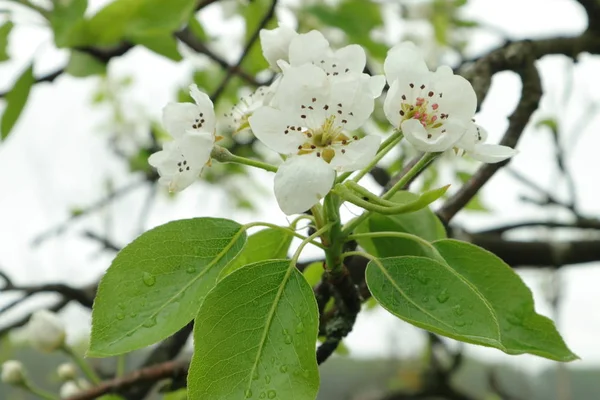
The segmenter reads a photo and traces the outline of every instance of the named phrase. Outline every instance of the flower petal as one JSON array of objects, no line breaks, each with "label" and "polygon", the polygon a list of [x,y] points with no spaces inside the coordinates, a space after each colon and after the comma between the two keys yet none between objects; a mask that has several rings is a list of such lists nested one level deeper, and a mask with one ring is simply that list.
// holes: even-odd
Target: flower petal
[{"label": "flower petal", "polygon": [[303,134],[294,127],[290,126],[292,122],[282,111],[266,106],[258,109],[249,118],[249,124],[255,136],[268,147],[277,152],[283,154],[292,154],[296,152],[298,147],[303,144],[306,139]]},{"label": "flower petal", "polygon": [[386,81],[384,75],[376,75],[370,77],[370,85],[372,94],[374,98],[378,98],[381,94],[385,85]]},{"label": "flower petal", "polygon": [[[361,139],[352,142],[347,145],[341,145],[335,149],[336,153],[335,157],[330,161],[330,166],[334,168],[339,172],[355,171],[364,168],[372,161],[376,154],[381,141],[380,137],[373,135],[368,135]],[[342,148],[345,152],[341,152]]]},{"label": "flower petal", "polygon": [[326,111],[324,107],[328,102],[330,94],[330,82],[323,70],[311,64],[305,64],[299,67],[291,67],[285,71],[273,99],[273,103],[290,118],[287,123],[316,129],[321,127],[326,117]]},{"label": "flower petal", "polygon": [[176,139],[183,136],[187,130],[194,129],[195,121],[199,116],[199,110],[197,105],[190,103],[174,103],[170,102],[163,109],[163,125],[169,134]]},{"label": "flower petal", "polygon": [[498,145],[492,144],[476,144],[473,149],[473,150],[468,153],[470,157],[476,160],[481,161],[485,163],[497,163],[505,160],[517,154],[518,151],[507,146]]},{"label": "flower petal", "polygon": [[307,33],[299,34],[292,39],[289,46],[289,61],[292,66],[300,66],[306,63],[317,62],[324,59],[329,56],[330,51],[329,43],[327,40],[319,31],[314,30]]},{"label": "flower petal", "polygon": [[427,130],[417,119],[410,119],[402,122],[401,127],[403,133],[407,140],[418,150],[426,152],[443,152],[454,146],[461,138],[465,133],[467,128],[460,120],[452,119],[446,121],[443,126],[434,130]]},{"label": "flower petal", "polygon": [[335,69],[341,73],[348,72],[362,73],[366,64],[366,55],[364,49],[359,45],[353,44],[344,47],[334,52],[333,57],[332,57],[336,65]]},{"label": "flower petal", "polygon": [[345,130],[352,131],[362,126],[372,113],[374,108],[374,100],[371,83],[371,77],[366,74],[349,73],[337,79],[333,80],[331,86],[331,95],[327,114],[336,116],[336,123],[342,122]]},{"label": "flower petal", "polygon": [[390,49],[384,62],[384,69],[387,80],[390,85],[397,79],[404,75],[420,75],[429,72],[422,53],[412,42],[403,42]]},{"label": "flower petal", "polygon": [[303,155],[288,158],[284,163],[280,165],[275,177],[274,184],[274,192],[281,210],[287,215],[298,214],[310,209],[314,205],[322,198],[329,193],[335,179],[335,171],[322,159],[312,155]]},{"label": "flower petal", "polygon": [[401,98],[402,94],[400,91],[400,84],[399,80],[395,80],[391,85],[386,95],[384,103],[384,112],[389,122],[397,129],[399,128],[403,118],[399,113],[401,106],[402,100]]},{"label": "flower petal", "polygon": [[198,107],[198,114],[199,120],[197,124],[201,127],[197,129],[199,130],[208,131],[206,132],[214,133],[216,124],[216,120],[213,102],[206,93],[202,92],[198,89],[197,85],[193,84],[190,87],[190,94],[196,103]]},{"label": "flower petal", "polygon": [[453,74],[449,67],[445,66],[439,68],[433,75],[432,81],[433,90],[444,95],[437,99],[441,111],[445,113],[457,118],[468,120],[472,119],[476,111],[477,105],[477,99],[476,94],[470,82],[461,76]]},{"label": "flower petal", "polygon": [[159,182],[168,186],[170,192],[175,192],[180,191],[186,188],[195,181],[210,158],[211,151],[214,145],[214,137],[210,134],[206,132],[202,133],[187,133],[183,136],[173,141],[165,143],[164,149],[151,155],[148,160],[149,164],[157,168],[160,176]]},{"label": "flower petal", "polygon": [[260,32],[260,38],[263,55],[272,69],[279,72],[281,70],[278,64],[279,60],[289,61],[289,50],[291,41],[298,35],[295,30],[286,26],[279,26],[278,28],[270,30],[262,29]]}]

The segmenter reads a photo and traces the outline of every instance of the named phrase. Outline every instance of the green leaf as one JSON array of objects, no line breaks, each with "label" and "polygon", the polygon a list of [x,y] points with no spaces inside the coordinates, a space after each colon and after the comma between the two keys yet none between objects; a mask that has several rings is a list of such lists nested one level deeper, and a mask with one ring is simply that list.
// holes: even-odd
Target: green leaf
[{"label": "green leaf", "polygon": [[177,47],[177,41],[171,33],[159,33],[157,34],[143,34],[129,35],[129,38],[133,43],[141,45],[156,53],[175,61],[180,61],[183,59]]},{"label": "green leaf", "polygon": [[[240,11],[241,15],[244,17],[246,29],[245,34],[245,40],[248,41],[260,25],[264,16],[273,1],[270,0],[255,0],[255,1],[239,6],[243,7]],[[243,70],[251,74],[253,74],[268,68],[268,64],[262,54],[262,50],[258,39],[251,48],[244,60],[242,64]],[[272,29],[277,26],[276,19],[272,18],[265,27],[267,29]]]},{"label": "green leaf", "polygon": [[54,40],[58,48],[74,46],[78,44],[84,42],[86,31],[84,14],[88,4],[87,0],[72,0],[68,1],[53,1],[54,7],[53,11],[49,13],[49,21],[54,33]]},{"label": "green leaf", "polygon": [[319,377],[315,355],[315,348],[318,326],[318,314],[317,305],[311,288],[301,274],[289,260],[270,260],[245,266],[224,278],[207,296],[195,321],[194,330],[195,347],[188,377],[189,397],[193,399],[280,399],[315,400],[318,391]]},{"label": "green leaf", "polygon": [[106,64],[102,62],[95,57],[87,53],[72,50],[71,52],[69,61],[66,68],[66,72],[75,77],[85,77],[95,75],[104,75],[106,72]]},{"label": "green leaf", "polygon": [[305,278],[311,287],[313,287],[320,282],[324,273],[323,262],[313,262],[304,269],[303,274]]},{"label": "green leaf", "polygon": [[220,273],[243,247],[247,236],[240,225],[230,220],[214,218],[195,218],[171,222],[153,229],[143,234],[119,252],[100,283],[92,312],[92,330],[89,356],[103,357],[128,352],[154,343],[171,335],[194,318],[204,297],[215,284]]},{"label": "green leaf", "polygon": [[11,21],[6,21],[0,28],[0,62],[6,61],[10,58],[7,52],[8,40],[9,35],[14,25]]},{"label": "green leaf", "polygon": [[6,106],[0,122],[0,139],[6,139],[17,121],[26,104],[32,86],[35,82],[35,79],[33,75],[33,64],[31,64],[21,75],[5,96]]},{"label": "green leaf", "polygon": [[293,238],[293,236],[281,230],[277,229],[268,228],[259,231],[249,236],[246,244],[244,248],[238,255],[234,261],[230,263],[228,267],[223,270],[221,274],[221,278],[246,265],[257,262],[273,259],[281,259],[286,258]]},{"label": "green leaf", "polygon": [[430,258],[410,256],[379,259],[380,265],[373,260],[367,265],[366,278],[369,289],[380,304],[393,314],[418,327],[465,342],[497,348],[509,354],[519,354],[528,353],[559,361],[571,361],[578,358],[567,347],[550,319],[535,313],[534,304],[531,292],[512,269],[492,253],[467,243],[446,239],[432,243],[446,262],[441,262]]},{"label": "green leaf", "polygon": [[[404,232],[412,234],[429,241],[441,239],[446,237],[445,229],[435,214],[429,208],[425,208],[412,213],[389,216],[374,214],[356,229],[356,233],[379,232],[387,231],[394,232]],[[430,247],[410,239],[387,237],[389,238],[377,238],[359,239],[357,243],[371,254],[380,257],[388,257],[406,255],[417,255],[432,256]],[[419,197],[411,192],[397,192],[390,200],[396,203],[410,203]]]}]

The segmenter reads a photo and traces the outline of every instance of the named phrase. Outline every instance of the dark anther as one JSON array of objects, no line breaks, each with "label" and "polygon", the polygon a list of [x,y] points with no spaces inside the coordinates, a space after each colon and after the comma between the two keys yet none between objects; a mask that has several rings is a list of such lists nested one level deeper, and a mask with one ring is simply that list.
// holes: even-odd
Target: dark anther
[{"label": "dark anther", "polygon": [[428,94],[429,97],[432,97],[434,94],[433,90],[432,92],[431,90]]},{"label": "dark anther", "polygon": [[423,83],[420,87],[420,89],[424,89],[425,87],[425,86]]},{"label": "dark anther", "polygon": [[405,115],[405,112],[402,110],[400,110],[399,113],[402,117],[403,116]]},{"label": "dark anther", "polygon": [[414,88],[414,84],[412,83],[411,83],[408,85],[412,88]]}]

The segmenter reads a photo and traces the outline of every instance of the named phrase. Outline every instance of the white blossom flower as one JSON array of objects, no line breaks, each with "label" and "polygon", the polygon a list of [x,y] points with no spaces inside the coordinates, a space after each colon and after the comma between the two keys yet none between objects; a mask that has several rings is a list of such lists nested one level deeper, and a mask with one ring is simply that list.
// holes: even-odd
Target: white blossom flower
[{"label": "white blossom flower", "polygon": [[149,164],[157,168],[160,177],[159,182],[168,186],[171,192],[181,191],[190,185],[200,174],[205,166],[210,160],[210,155],[216,141],[215,130],[216,121],[213,104],[209,97],[198,89],[197,85],[190,85],[190,93],[196,104],[188,103],[170,103],[163,109],[163,123],[167,131],[175,140],[166,142],[162,150],[151,155],[148,160]]},{"label": "white blossom flower", "polygon": [[252,93],[247,96],[242,97],[238,103],[232,107],[229,113],[225,113],[225,117],[229,120],[229,125],[232,130],[234,135],[239,134],[249,129],[248,119],[256,110],[264,105],[268,105],[273,96],[273,92],[270,86],[261,86]]},{"label": "white blossom flower", "polygon": [[384,105],[385,114],[394,127],[401,130],[408,141],[419,150],[429,152],[441,152],[453,147],[467,131],[476,110],[477,101],[475,93],[470,83],[462,77],[454,74],[448,66],[441,66],[434,72],[430,72],[418,49],[410,42],[404,42],[392,48],[389,52],[384,64],[385,74],[390,87]]},{"label": "white blossom flower", "polygon": [[61,386],[59,391],[59,395],[61,399],[67,399],[73,396],[75,396],[79,394],[82,390],[75,381],[67,381]]},{"label": "white blossom flower", "polygon": [[272,69],[278,72],[281,72],[281,68],[278,64],[278,60],[289,61],[289,49],[290,43],[298,34],[295,30],[286,26],[279,26],[278,28],[270,30],[264,29],[260,30],[260,38],[263,55]]},{"label": "white blossom flower", "polygon": [[2,382],[11,385],[19,385],[25,382],[25,375],[24,368],[23,364],[19,361],[15,360],[7,360],[2,364],[1,379]]},{"label": "white blossom flower", "polygon": [[365,167],[374,157],[379,147],[380,137],[370,136],[361,139],[348,133],[360,127],[370,116],[374,108],[374,94],[369,75],[353,73],[331,80],[324,70],[311,64],[304,64],[299,67],[291,67],[285,71],[273,100],[277,107],[266,106],[256,110],[248,120],[256,137],[273,150],[289,157],[279,168],[275,178],[275,194],[280,207],[288,216],[308,210],[330,191],[335,178],[336,172],[353,171]]},{"label": "white blossom flower", "polygon": [[27,325],[29,340],[30,344],[35,348],[44,352],[51,352],[60,348],[65,344],[66,334],[64,324],[56,314],[47,310],[40,310],[33,313]]},{"label": "white blossom flower", "polygon": [[57,370],[57,374],[59,378],[63,381],[67,381],[75,379],[77,375],[77,368],[71,363],[63,363],[58,366]]},{"label": "white blossom flower", "polygon": [[457,155],[461,155],[466,152],[471,157],[476,160],[487,163],[495,163],[503,161],[517,154],[517,150],[507,146],[491,144],[485,144],[488,134],[484,128],[474,123],[471,123],[466,133],[456,145],[457,151]]}]

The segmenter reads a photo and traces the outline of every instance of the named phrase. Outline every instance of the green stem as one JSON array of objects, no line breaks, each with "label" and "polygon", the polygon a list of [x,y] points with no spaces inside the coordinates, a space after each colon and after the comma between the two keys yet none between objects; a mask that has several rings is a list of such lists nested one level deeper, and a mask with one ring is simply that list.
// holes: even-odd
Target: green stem
[{"label": "green stem", "polygon": [[55,394],[50,393],[31,385],[31,384],[28,383],[23,386],[23,389],[28,391],[35,395],[36,396],[42,399],[51,400],[59,400],[59,397],[54,395]]},{"label": "green stem", "polygon": [[228,162],[241,164],[250,166],[265,170],[271,172],[277,172],[278,168],[274,165],[256,160],[250,159],[232,154],[229,150],[219,146],[215,146],[211,153],[211,157],[219,162],[228,163]]},{"label": "green stem", "polygon": [[126,370],[126,355],[123,354],[118,356],[117,357],[116,373],[115,374],[117,378],[119,378],[123,376]]},{"label": "green stem", "polygon": [[[303,240],[307,240],[307,237],[297,232],[292,229],[274,224],[263,222],[253,222],[255,223],[250,223],[243,226],[242,229],[244,231],[254,227],[261,226],[284,231],[290,234]],[[308,242],[313,245],[322,249],[326,248],[320,243],[314,241],[313,239]]]},{"label": "green stem", "polygon": [[86,361],[69,346],[65,344],[62,348],[62,351],[66,353],[78,366],[84,374],[92,383],[96,385],[102,381],[99,377]]},{"label": "green stem", "polygon": [[347,236],[346,240],[348,241],[360,239],[365,238],[382,238],[393,237],[407,239],[419,242],[421,244],[437,252],[433,246],[430,242],[418,236],[408,233],[403,232],[387,231],[380,232],[372,232],[353,234]]},{"label": "green stem", "polygon": [[373,168],[379,163],[379,161],[401,141],[403,137],[402,131],[398,131],[393,134],[381,145],[377,154],[374,159],[353,178],[351,181],[358,182]]},{"label": "green stem", "polygon": [[312,243],[310,242],[324,233],[330,228],[332,224],[330,223],[318,229],[315,233],[314,233],[308,237],[304,240],[302,242],[294,254],[291,260],[291,264],[289,265],[294,265],[297,263],[299,256],[300,256],[303,249],[307,244]]},{"label": "green stem", "polygon": [[[434,159],[438,156],[439,153],[425,153],[417,163],[387,192],[382,197],[382,199],[387,200],[393,196],[396,192],[402,188],[409,182]],[[365,211],[359,216],[346,224],[342,231],[342,236],[348,236],[359,225],[373,213],[370,211]]]},{"label": "green stem", "polygon": [[326,219],[331,226],[328,238],[328,245],[325,250],[326,260],[326,269],[334,275],[342,271],[342,260],[340,256],[343,248],[343,240],[341,228],[341,220],[339,212],[340,198],[333,192],[326,196],[324,201],[325,215]]}]

